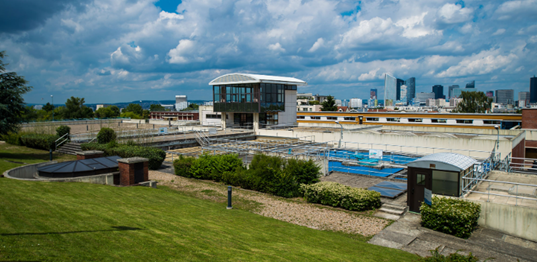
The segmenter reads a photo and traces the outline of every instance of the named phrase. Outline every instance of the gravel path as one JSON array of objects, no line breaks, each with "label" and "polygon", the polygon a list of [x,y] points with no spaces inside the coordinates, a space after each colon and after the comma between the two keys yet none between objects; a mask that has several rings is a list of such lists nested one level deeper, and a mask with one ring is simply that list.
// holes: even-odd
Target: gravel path
[{"label": "gravel path", "polygon": [[[367,236],[375,235],[388,225],[389,221],[374,217],[363,215],[356,212],[350,212],[308,203],[302,203],[258,192],[246,190],[236,190],[232,193],[240,198],[260,203],[261,207],[254,210],[253,212],[260,215],[315,229],[336,231]],[[177,190],[191,192],[200,192],[204,190],[210,190],[216,194],[200,195],[196,195],[208,199],[218,201],[223,199],[225,201],[227,194],[226,188],[219,184],[191,179],[157,171],[149,171],[149,179],[157,181],[162,185],[165,185]]]}]

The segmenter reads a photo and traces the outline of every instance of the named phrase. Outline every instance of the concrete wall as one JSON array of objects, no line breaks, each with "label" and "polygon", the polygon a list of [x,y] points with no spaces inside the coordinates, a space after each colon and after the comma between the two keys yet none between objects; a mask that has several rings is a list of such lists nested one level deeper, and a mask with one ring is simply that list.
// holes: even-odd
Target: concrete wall
[{"label": "concrete wall", "polygon": [[496,230],[515,236],[534,241],[537,241],[537,209],[529,207],[508,205],[481,201],[472,201],[481,204],[481,212],[478,224],[481,226]]},{"label": "concrete wall", "polygon": [[49,161],[51,162],[46,162],[22,166],[11,169],[4,172],[4,176],[9,178],[25,180],[35,180],[37,177],[37,172],[39,167],[48,165],[55,164],[58,162],[56,161]]},{"label": "concrete wall", "polygon": [[119,175],[119,172],[110,173],[90,176],[77,177],[71,178],[55,178],[47,179],[38,177],[37,172],[38,167],[58,163],[55,161],[34,164],[18,167],[8,170],[4,172],[4,176],[8,178],[20,180],[38,181],[45,182],[81,182],[97,184],[110,185],[114,185],[114,175]]},{"label": "concrete wall", "polygon": [[285,105],[284,103],[285,111],[283,112],[279,112],[278,115],[278,125],[291,125],[296,123],[296,111],[297,113],[296,103],[297,91],[295,90],[285,90]]},{"label": "concrete wall", "polygon": [[[342,147],[350,149],[360,148],[361,149],[381,149],[387,151],[400,152],[423,155],[441,152],[450,152],[457,153],[483,159],[488,157],[491,153],[481,152],[473,152],[468,150],[492,151],[496,143],[496,137],[488,137],[465,138],[445,136],[425,135],[418,136],[411,133],[379,133],[372,130],[371,132],[363,131],[358,132],[354,131],[344,131],[342,143]],[[259,135],[285,137],[294,138],[308,136],[314,136],[316,142],[329,142],[336,147],[340,137],[340,132],[326,133],[294,129],[293,131],[281,130],[271,130],[261,129],[255,134]],[[500,137],[500,151],[503,157],[512,151],[512,140]],[[371,145],[367,143],[383,144],[381,145]],[[437,148],[445,148],[441,151]]]}]

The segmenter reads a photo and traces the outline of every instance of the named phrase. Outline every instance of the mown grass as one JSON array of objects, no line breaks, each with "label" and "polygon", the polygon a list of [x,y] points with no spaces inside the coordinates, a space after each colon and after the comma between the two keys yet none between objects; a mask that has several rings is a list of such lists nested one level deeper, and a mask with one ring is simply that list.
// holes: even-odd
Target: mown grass
[{"label": "mown grass", "polygon": [[[5,143],[0,143],[0,174],[10,169],[27,164],[31,164],[49,161],[49,152],[45,150],[33,149],[22,146],[18,146]],[[53,159],[60,162],[65,161],[76,160],[76,156],[60,154],[53,152]]]},{"label": "mown grass", "polygon": [[398,250],[371,245],[340,233],[315,230],[256,215],[244,210],[235,209],[227,210],[225,205],[187,196],[177,191],[165,188],[155,189],[140,187],[117,187],[79,183],[55,183],[19,181],[1,177],[0,187],[0,260],[52,260],[103,261],[132,260],[137,261],[160,260],[273,260],[304,261],[308,260],[353,261],[409,261],[416,258],[414,255]]},{"label": "mown grass", "polygon": [[[315,230],[257,215],[245,210],[235,208],[231,210],[225,209],[226,204],[197,198],[165,187],[154,189],[142,187],[118,187],[80,183],[63,183],[20,181],[0,177],[0,261],[164,261],[232,261],[308,261],[312,260],[331,261],[411,261],[417,259],[415,255],[401,251],[367,244],[363,238],[341,233]],[[0,145],[1,159],[31,163],[45,160],[30,158],[28,154],[40,154],[30,149]],[[210,195],[216,192],[201,192]]]}]

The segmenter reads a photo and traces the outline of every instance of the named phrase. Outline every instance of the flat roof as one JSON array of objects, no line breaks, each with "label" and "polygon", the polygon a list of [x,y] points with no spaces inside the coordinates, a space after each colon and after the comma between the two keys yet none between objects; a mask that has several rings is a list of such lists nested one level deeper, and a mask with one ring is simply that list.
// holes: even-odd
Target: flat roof
[{"label": "flat roof", "polygon": [[308,84],[304,81],[296,78],[291,77],[273,76],[252,74],[238,73],[233,73],[217,77],[210,82],[209,85],[216,85],[237,84],[260,83],[286,84],[289,85],[297,85],[304,86]]}]

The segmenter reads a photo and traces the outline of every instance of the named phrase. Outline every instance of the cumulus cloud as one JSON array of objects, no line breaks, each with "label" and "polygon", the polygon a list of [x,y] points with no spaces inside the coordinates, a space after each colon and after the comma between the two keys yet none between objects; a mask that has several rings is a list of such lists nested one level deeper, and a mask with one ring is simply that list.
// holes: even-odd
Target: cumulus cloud
[{"label": "cumulus cloud", "polygon": [[190,62],[202,62],[206,59],[194,55],[196,44],[194,41],[187,39],[181,39],[179,43],[176,48],[172,49],[168,52],[169,59],[168,62],[172,64],[184,64]]},{"label": "cumulus cloud", "polygon": [[450,67],[446,70],[436,75],[439,77],[453,77],[471,75],[481,75],[485,74],[490,73],[498,69],[505,67],[518,58],[515,54],[510,53],[505,55],[500,54],[500,50],[497,49],[493,50],[489,50],[483,51],[477,54],[465,58],[456,65]]},{"label": "cumulus cloud", "polygon": [[281,43],[274,43],[276,44],[272,44],[268,46],[268,50],[269,49],[273,51],[280,52],[285,52],[285,49],[279,44]]},{"label": "cumulus cloud", "polygon": [[470,8],[463,8],[462,6],[455,4],[447,3],[440,8],[437,13],[438,16],[440,21],[447,24],[452,24],[465,22],[471,19],[472,18],[473,10]]},{"label": "cumulus cloud", "polygon": [[320,48],[324,45],[324,39],[322,38],[318,38],[317,40],[308,51],[309,52],[314,52]]}]

